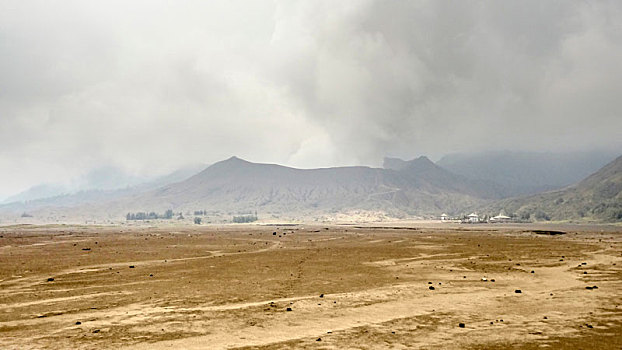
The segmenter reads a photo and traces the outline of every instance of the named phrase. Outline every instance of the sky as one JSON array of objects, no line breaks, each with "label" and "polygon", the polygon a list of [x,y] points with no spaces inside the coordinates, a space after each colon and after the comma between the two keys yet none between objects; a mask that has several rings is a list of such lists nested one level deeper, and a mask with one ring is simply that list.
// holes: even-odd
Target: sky
[{"label": "sky", "polygon": [[622,1],[291,1],[168,1],[0,0],[0,199],[37,184],[67,181],[101,167],[115,167],[140,176],[160,175],[187,164],[208,164],[236,155],[247,160],[308,168],[344,165],[380,165],[385,155],[409,159],[424,154],[434,159],[450,153],[507,150],[548,152],[590,150],[622,150]]}]

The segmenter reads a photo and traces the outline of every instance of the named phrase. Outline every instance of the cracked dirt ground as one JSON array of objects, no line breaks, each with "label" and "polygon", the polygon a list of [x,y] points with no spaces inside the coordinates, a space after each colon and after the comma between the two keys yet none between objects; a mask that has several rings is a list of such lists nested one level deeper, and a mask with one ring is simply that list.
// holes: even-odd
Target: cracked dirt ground
[{"label": "cracked dirt ground", "polygon": [[516,348],[531,349],[622,348],[622,229],[618,227],[563,226],[566,235],[552,236],[532,233],[530,226],[413,226],[409,227],[299,226],[145,227],[51,226],[0,227],[0,349],[116,348],[154,349],[217,349],[228,348],[263,349],[309,348],[326,349],[495,349]]}]

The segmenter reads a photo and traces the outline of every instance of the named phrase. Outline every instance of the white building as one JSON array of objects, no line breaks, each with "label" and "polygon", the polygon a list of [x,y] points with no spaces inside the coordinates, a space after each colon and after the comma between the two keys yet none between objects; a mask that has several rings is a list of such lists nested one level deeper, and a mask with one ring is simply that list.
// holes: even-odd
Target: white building
[{"label": "white building", "polygon": [[493,223],[497,223],[510,222],[511,220],[511,218],[505,215],[502,215],[500,212],[500,214],[491,218],[490,217],[490,222]]},{"label": "white building", "polygon": [[470,213],[472,214],[468,215],[468,221],[471,223],[477,223],[479,222],[479,218],[477,214],[475,213]]},{"label": "white building", "polygon": [[443,213],[440,218],[442,222],[443,221],[449,221],[449,216],[445,213]]}]

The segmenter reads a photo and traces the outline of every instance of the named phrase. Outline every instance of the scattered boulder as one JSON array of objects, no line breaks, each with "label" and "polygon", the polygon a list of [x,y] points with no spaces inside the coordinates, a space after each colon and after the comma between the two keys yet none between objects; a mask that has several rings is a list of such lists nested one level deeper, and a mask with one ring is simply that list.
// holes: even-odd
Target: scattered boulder
[{"label": "scattered boulder", "polygon": [[324,296],[323,292],[322,295],[321,293],[319,297],[321,298],[325,297]]},{"label": "scattered boulder", "polygon": [[92,249],[90,248],[82,248],[83,251],[89,251]]},{"label": "scattered boulder", "polygon": [[51,282],[55,280],[55,279],[51,277],[46,280],[49,282]]},{"label": "scattered boulder", "polygon": [[322,339],[321,338],[317,338],[316,341],[321,341]]},{"label": "scattered boulder", "polygon": [[461,328],[465,328],[465,324],[463,323],[459,323],[459,327]]},{"label": "scattered boulder", "polygon": [[135,266],[134,265],[130,265],[129,268],[135,268]]},{"label": "scattered boulder", "polygon": [[435,287],[431,286],[429,286],[429,290],[435,290]]},{"label": "scattered boulder", "polygon": [[519,294],[517,293],[521,293],[523,292],[519,289],[517,289],[516,288],[515,293]]},{"label": "scattered boulder", "polygon": [[81,323],[82,322],[79,321],[75,322],[75,325],[81,325]]},{"label": "scattered boulder", "polygon": [[292,311],[292,308],[291,307],[287,307],[286,310],[287,311]]}]

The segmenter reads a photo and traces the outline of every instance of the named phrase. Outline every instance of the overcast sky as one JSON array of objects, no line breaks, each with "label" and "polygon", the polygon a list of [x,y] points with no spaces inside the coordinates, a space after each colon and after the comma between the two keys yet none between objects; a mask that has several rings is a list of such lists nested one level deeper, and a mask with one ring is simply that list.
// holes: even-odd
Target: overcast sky
[{"label": "overcast sky", "polygon": [[115,166],[140,175],[161,174],[187,163],[210,163],[235,155],[253,161],[308,167],[361,164],[378,166],[385,155],[409,158],[425,154],[435,158],[447,153],[497,150],[571,151],[597,149],[622,150],[622,1],[306,1],[107,1],[0,0],[0,198],[42,182],[59,182],[101,166]]}]

